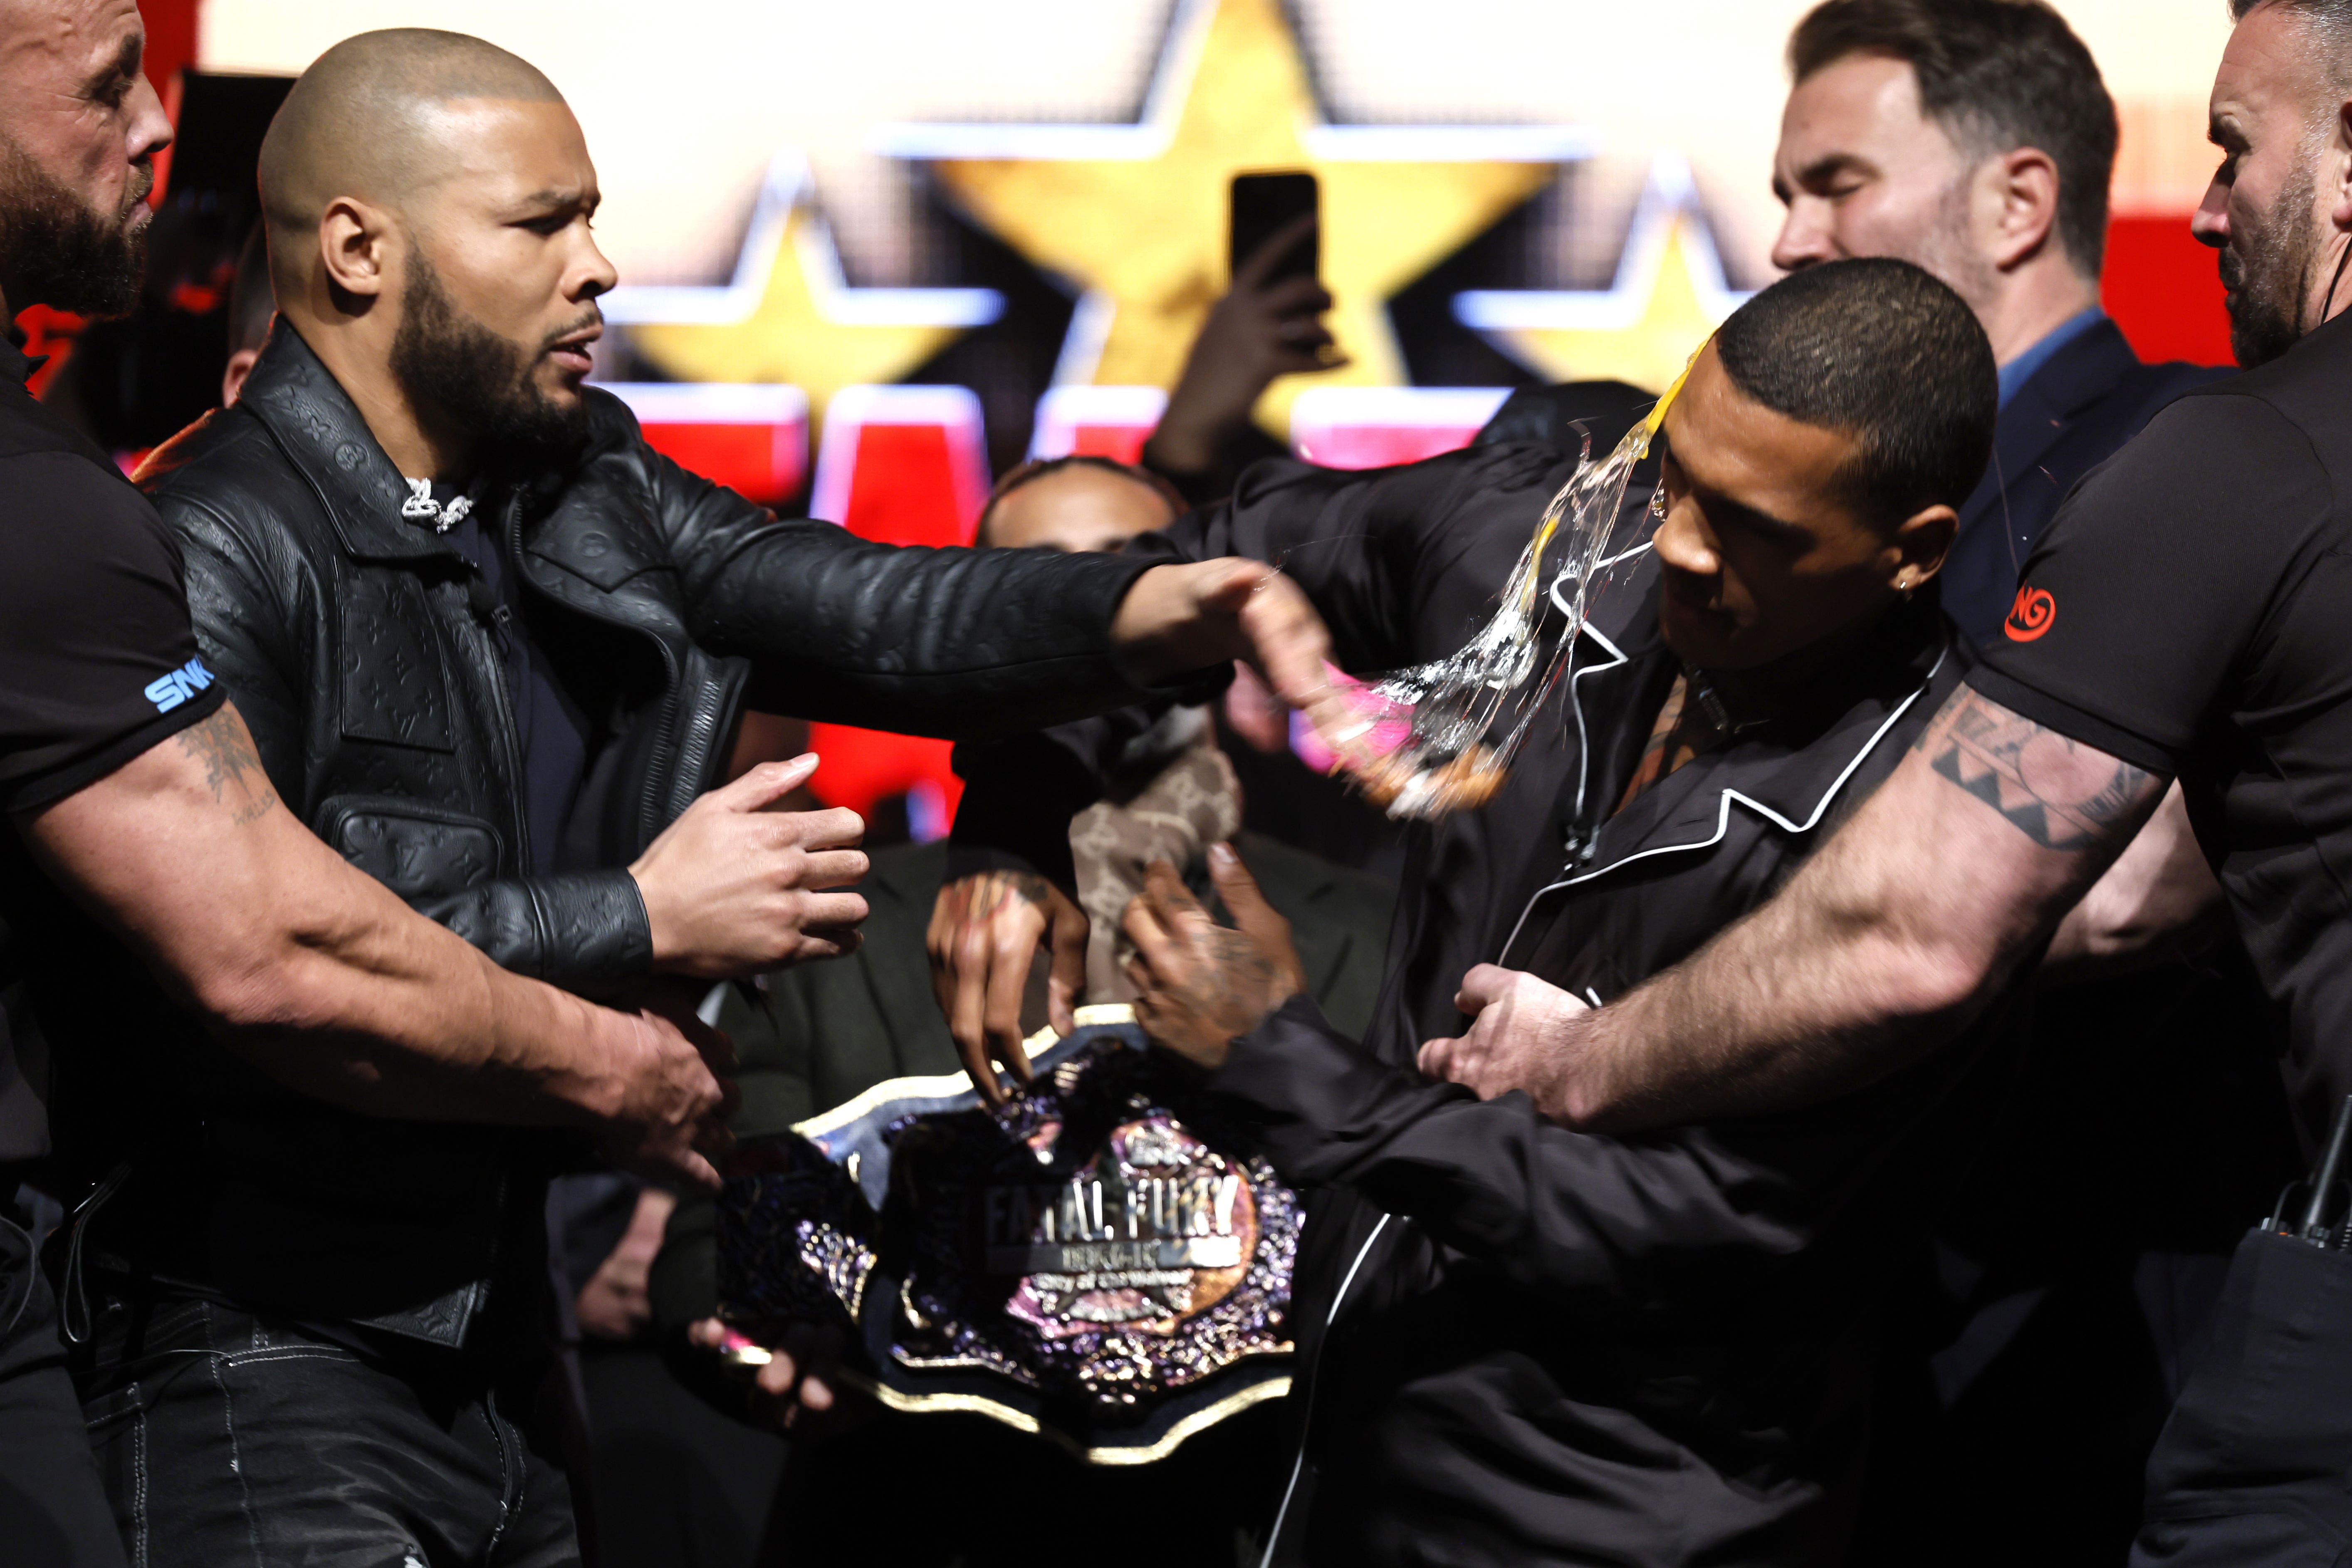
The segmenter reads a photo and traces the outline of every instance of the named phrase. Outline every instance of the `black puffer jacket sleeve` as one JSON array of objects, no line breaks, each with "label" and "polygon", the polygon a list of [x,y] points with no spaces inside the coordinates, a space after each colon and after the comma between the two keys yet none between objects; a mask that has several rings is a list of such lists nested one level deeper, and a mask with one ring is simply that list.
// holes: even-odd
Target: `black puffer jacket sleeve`
[{"label": "black puffer jacket sleeve", "polygon": [[[298,812],[303,798],[305,691],[314,659],[307,631],[318,624],[315,581],[289,557],[275,559],[210,506],[167,492],[154,499],[183,543],[189,604],[199,643],[251,731],[274,788]],[[456,892],[411,899],[418,911],[446,926],[509,971],[577,990],[611,984],[649,973],[653,957],[649,921],[634,879],[625,868],[572,875],[485,880]]]},{"label": "black puffer jacket sleeve", "polygon": [[751,659],[757,680],[798,717],[957,739],[1019,733],[1149,697],[1121,668],[1109,635],[1117,609],[1134,581],[1157,562],[1116,556],[898,547],[866,542],[828,522],[776,520],[771,512],[643,447],[639,450],[662,529],[680,574],[692,635],[713,652]]}]

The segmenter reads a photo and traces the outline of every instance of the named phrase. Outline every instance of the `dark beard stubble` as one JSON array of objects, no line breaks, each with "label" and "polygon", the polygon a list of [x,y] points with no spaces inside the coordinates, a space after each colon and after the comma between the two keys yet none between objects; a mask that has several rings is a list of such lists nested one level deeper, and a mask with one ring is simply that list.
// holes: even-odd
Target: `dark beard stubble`
[{"label": "dark beard stubble", "polygon": [[2231,321],[2231,351],[2239,366],[2251,369],[2282,356],[2302,338],[2303,302],[2309,294],[2318,246],[2310,216],[2316,188],[2314,170],[2307,161],[2274,200],[2253,234],[2221,250],[2219,264]]},{"label": "dark beard stubble", "polygon": [[153,186],[152,166],[143,162],[133,166],[123,209],[110,216],[97,211],[70,188],[59,183],[10,140],[0,136],[0,253],[13,288],[7,309],[15,312],[35,304],[90,317],[124,316],[137,306],[142,292],[149,225],[131,222]]},{"label": "dark beard stubble", "polygon": [[412,252],[411,270],[402,294],[402,319],[391,350],[390,369],[414,404],[437,406],[457,426],[477,432],[486,453],[502,459],[556,464],[576,454],[586,440],[587,415],[584,402],[568,407],[541,391],[531,374],[550,345],[597,318],[594,310],[529,351],[461,311],[423,255]]}]

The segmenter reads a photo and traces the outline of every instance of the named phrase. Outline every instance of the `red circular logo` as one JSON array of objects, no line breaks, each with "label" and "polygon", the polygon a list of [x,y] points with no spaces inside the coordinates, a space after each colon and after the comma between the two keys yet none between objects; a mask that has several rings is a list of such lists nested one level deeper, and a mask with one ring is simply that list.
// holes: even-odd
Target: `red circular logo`
[{"label": "red circular logo", "polygon": [[2049,630],[2054,619],[2054,600],[2049,592],[2021,584],[2004,626],[2005,634],[2011,641],[2029,642],[2038,639]]}]

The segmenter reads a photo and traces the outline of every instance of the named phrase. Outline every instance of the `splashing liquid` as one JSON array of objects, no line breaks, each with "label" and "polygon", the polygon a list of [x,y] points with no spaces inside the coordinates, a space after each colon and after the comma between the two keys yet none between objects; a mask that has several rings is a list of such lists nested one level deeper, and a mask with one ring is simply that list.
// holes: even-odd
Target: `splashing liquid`
[{"label": "splashing liquid", "polygon": [[1597,463],[1588,437],[1576,472],[1551,500],[1507,580],[1493,616],[1462,649],[1448,658],[1393,673],[1349,692],[1357,721],[1339,736],[1334,750],[1341,769],[1365,795],[1393,818],[1432,820],[1484,805],[1499,789],[1541,701],[1528,703],[1516,724],[1498,739],[1494,732],[1507,703],[1535,675],[1540,645],[1537,634],[1548,599],[1567,611],[1567,623],[1537,689],[1546,693],[1559,679],[1582,626],[1633,470],[1644,457],[1689,373],[1687,366],[1645,418]]}]

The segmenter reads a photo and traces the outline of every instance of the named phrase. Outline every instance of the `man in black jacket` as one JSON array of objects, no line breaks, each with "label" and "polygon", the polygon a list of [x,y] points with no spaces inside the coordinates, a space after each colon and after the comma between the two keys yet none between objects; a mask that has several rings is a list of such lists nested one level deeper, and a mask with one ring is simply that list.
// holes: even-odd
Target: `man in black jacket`
[{"label": "man in black jacket", "polygon": [[[1459,1012],[1524,1005],[1529,988],[1605,998],[1673,963],[1762,900],[1895,763],[1966,662],[1935,603],[1932,579],[1991,442],[1996,372],[1981,331],[1958,297],[1911,266],[1866,260],[1816,269],[1769,289],[1725,326],[1670,415],[1656,538],[1627,537],[1566,679],[1545,692],[1508,781],[1490,805],[1414,833],[1382,997],[1360,1047],[1318,1017],[1286,981],[1235,1006],[1248,961],[1213,984],[1189,952],[1220,942],[1167,889],[1129,928],[1149,958],[1139,1010],[1157,1037],[1217,1070],[1211,1085],[1256,1121],[1285,1179],[1318,1190],[1297,1277],[1303,1445],[1270,1560],[1325,1563],[1821,1563],[1839,1554],[1863,1449],[1874,1302],[1889,1237],[1929,1157],[1932,1114],[1973,1063],[1973,1041],[1870,1093],[1801,1119],[1702,1127],[1629,1143],[1548,1128],[1522,1099],[1483,1104],[1412,1071],[1419,1042],[1459,1028]],[[1179,522],[1158,547],[1185,556],[1240,547],[1288,557],[1351,669],[1395,668],[1449,654],[1480,619],[1571,461],[1552,450],[1503,445],[1363,475],[1269,463],[1249,472],[1230,505]],[[1105,737],[1098,724],[1060,731],[1074,788]],[[989,823],[992,769],[974,768],[975,830]],[[1240,914],[1252,900],[1227,872],[1224,900]]]},{"label": "man in black jacket", "polygon": [[[295,86],[263,146],[260,178],[280,323],[236,402],[170,443],[144,479],[187,553],[190,601],[206,660],[247,711],[271,784],[335,849],[511,969],[597,993],[740,976],[849,948],[864,903],[838,889],[864,872],[853,814],[764,812],[811,764],[769,764],[712,794],[744,706],[951,735],[1050,721],[1133,700],[1148,682],[1225,664],[1286,605],[1314,643],[1302,602],[1245,563],[1177,573],[1107,558],[890,550],[820,523],[786,523],[660,458],[615,399],[581,385],[612,271],[589,236],[596,182],[575,121],[546,79],[513,56],[458,35],[395,30],[339,44]],[[85,1394],[127,1524],[157,1562],[294,1561],[567,1562],[575,1551],[563,1481],[513,1419],[530,1407],[544,1175],[562,1152],[519,1140],[341,1115],[188,1061],[152,1061],[134,1026],[79,1045],[77,1151],[93,1171],[127,1159],[129,1174],[90,1223],[84,1255],[107,1301]]]}]

